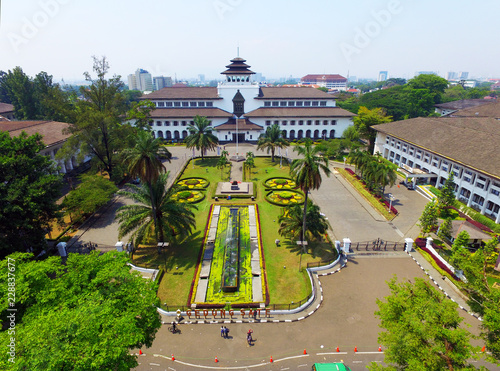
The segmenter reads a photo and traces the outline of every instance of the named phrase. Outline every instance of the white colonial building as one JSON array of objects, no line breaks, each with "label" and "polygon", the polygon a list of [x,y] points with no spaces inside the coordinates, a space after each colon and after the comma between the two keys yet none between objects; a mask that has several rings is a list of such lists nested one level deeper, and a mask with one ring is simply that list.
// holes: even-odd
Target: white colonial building
[{"label": "white colonial building", "polygon": [[377,133],[374,151],[382,153],[383,157],[400,166],[409,178],[426,178],[433,186],[442,187],[450,172],[454,172],[456,187],[456,197],[469,206],[494,219],[496,223],[500,223],[500,152],[498,148],[500,141],[500,102],[481,107],[489,116],[485,116],[476,106],[457,113],[457,117],[425,118],[417,118],[373,126]]},{"label": "white colonial building", "polygon": [[207,117],[211,121],[220,142],[225,142],[242,141],[255,142],[268,126],[278,124],[287,139],[313,138],[318,139],[340,138],[344,130],[351,125],[354,114],[336,106],[335,98],[329,94],[311,87],[265,87],[251,81],[252,72],[244,59],[238,57],[233,59],[224,72],[225,80],[216,87],[168,87],[141,97],[153,102],[157,107],[151,114],[153,121],[152,126],[155,136],[171,140],[181,140],[188,136],[188,128],[196,115]]}]

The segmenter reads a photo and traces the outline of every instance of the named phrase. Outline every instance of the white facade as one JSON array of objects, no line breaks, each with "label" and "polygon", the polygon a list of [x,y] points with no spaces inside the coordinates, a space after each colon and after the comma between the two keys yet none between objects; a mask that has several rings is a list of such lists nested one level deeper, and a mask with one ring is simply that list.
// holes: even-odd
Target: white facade
[{"label": "white facade", "polygon": [[406,169],[420,169],[431,175],[431,183],[435,181],[436,187],[441,188],[448,177],[450,172],[454,173],[454,182],[457,185],[455,191],[457,199],[485,215],[492,217],[496,223],[500,223],[500,178],[485,174],[479,170],[468,167],[449,158],[443,157],[416,145],[391,136],[381,132],[377,132],[374,153],[379,152],[388,160],[400,166],[404,164]]}]

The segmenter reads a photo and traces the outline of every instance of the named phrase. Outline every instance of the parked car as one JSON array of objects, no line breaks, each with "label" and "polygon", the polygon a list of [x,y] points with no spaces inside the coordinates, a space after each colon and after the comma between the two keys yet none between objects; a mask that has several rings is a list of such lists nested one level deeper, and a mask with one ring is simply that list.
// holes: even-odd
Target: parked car
[{"label": "parked car", "polygon": [[312,367],[312,371],[351,371],[351,369],[347,366],[342,363],[315,363]]}]

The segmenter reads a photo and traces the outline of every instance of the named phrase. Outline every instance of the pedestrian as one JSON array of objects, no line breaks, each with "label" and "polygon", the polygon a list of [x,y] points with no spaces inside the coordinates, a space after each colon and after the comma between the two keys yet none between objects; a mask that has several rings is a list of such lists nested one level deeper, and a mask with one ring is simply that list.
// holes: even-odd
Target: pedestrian
[{"label": "pedestrian", "polygon": [[225,336],[223,336],[227,339],[229,334],[229,330],[226,326],[224,330],[225,332]]},{"label": "pedestrian", "polygon": [[225,331],[224,326],[221,326],[221,337],[224,337],[225,335]]},{"label": "pedestrian", "polygon": [[250,347],[252,344],[252,336],[251,332],[248,332],[247,335],[247,342]]}]

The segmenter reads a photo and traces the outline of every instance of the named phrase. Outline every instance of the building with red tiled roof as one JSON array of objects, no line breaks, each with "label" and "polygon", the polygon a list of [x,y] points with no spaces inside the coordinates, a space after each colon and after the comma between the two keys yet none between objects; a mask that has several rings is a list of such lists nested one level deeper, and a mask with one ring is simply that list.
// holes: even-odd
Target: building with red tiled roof
[{"label": "building with red tiled roof", "polygon": [[140,97],[152,101],[157,108],[152,113],[153,121],[152,125],[155,136],[171,140],[181,140],[188,136],[188,126],[193,124],[195,115],[207,117],[210,121],[220,142],[244,141],[255,142],[269,125],[278,124],[285,137],[291,140],[309,137],[315,139],[339,138],[345,129],[353,124],[352,119],[355,115],[336,106],[335,97],[320,90],[308,86],[266,87],[250,80],[253,73],[245,59],[238,57],[233,59],[223,72],[225,80],[216,87],[168,87]]},{"label": "building with red tiled roof", "polygon": [[[15,119],[14,112],[14,107],[12,104],[4,103],[0,102],[0,116],[0,121],[10,120],[14,120]],[[1,118],[3,118],[6,120],[2,120]]]},{"label": "building with red tiled roof", "polygon": [[325,87],[329,89],[343,91],[347,90],[347,78],[344,77],[338,74],[309,74],[301,78],[301,85],[315,85],[321,87]]},{"label": "building with red tiled roof", "polygon": [[55,156],[57,152],[71,135],[65,131],[71,125],[67,123],[52,121],[0,121],[0,131],[7,131],[11,137],[17,137],[24,131],[29,137],[35,134],[39,134],[43,137],[42,140],[46,147],[40,153],[40,155],[48,156],[56,162],[59,166],[61,173],[66,173],[74,169],[78,164],[74,155],[69,161],[56,160]]}]

